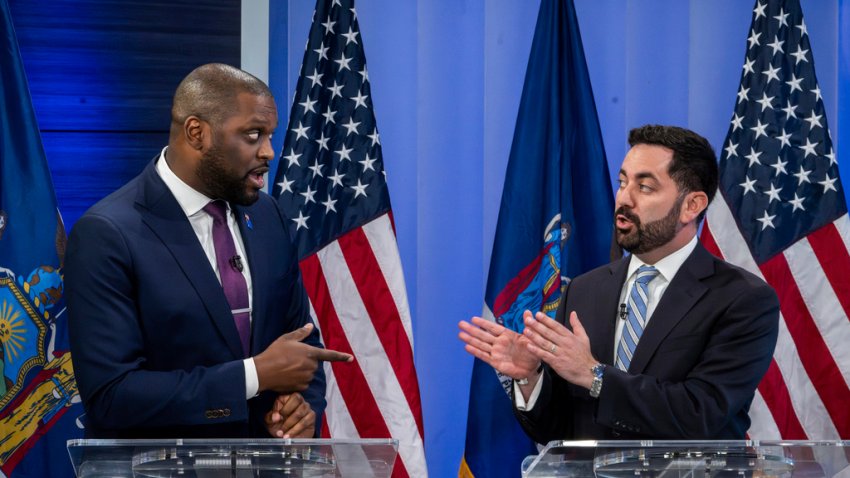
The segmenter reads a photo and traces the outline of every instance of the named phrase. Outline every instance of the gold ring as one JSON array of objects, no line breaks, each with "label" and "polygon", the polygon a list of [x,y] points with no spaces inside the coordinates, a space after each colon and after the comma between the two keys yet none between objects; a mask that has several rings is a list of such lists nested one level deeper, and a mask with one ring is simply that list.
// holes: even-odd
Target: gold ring
[{"label": "gold ring", "polygon": [[556,350],[556,345],[553,343],[552,343],[550,348],[549,351],[552,354],[554,354]]}]

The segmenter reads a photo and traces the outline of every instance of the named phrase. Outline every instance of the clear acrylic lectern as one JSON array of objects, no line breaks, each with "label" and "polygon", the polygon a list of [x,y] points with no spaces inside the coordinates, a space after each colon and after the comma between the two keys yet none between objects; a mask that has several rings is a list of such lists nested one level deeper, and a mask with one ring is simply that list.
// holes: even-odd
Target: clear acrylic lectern
[{"label": "clear acrylic lectern", "polygon": [[565,478],[569,477],[628,478],[709,478],[717,477],[788,478],[815,478],[850,477],[850,441],[754,441],[551,441],[538,455],[526,457],[522,465],[522,478]]},{"label": "clear acrylic lectern", "polygon": [[250,478],[273,477],[299,478],[362,477],[390,477],[397,454],[398,441],[389,439],[340,440],[299,440],[295,439],[227,440],[172,439],[168,440],[68,440],[68,449],[77,478]]}]

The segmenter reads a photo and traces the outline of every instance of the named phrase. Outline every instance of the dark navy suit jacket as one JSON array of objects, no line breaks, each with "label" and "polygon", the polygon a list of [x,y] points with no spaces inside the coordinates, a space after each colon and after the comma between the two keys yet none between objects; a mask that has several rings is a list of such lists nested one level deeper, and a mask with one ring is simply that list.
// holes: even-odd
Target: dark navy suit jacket
[{"label": "dark navy suit jacket", "polygon": [[[262,417],[270,409],[275,393],[267,392],[246,401],[243,354],[235,324],[221,286],[184,212],[155,170],[155,159],[133,180],[92,207],[72,228],[64,268],[72,358],[78,387],[87,413],[87,435],[95,437],[267,437]],[[262,351],[279,336],[310,322],[308,299],[301,282],[296,253],[286,231],[286,222],[273,199],[263,193],[253,206],[235,208],[253,282],[251,356]],[[320,366],[310,388],[302,393],[320,418],[324,408],[324,377]],[[321,345],[316,330],[305,342]]]},{"label": "dark navy suit jacket", "polygon": [[541,443],[559,439],[743,439],[750,424],[748,412],[756,388],[771,362],[778,334],[779,303],[774,290],[761,279],[712,255],[699,243],[669,284],[640,339],[627,374],[613,366],[615,329],[621,289],[626,279],[628,257],[576,277],[570,284],[556,318],[562,323],[568,322],[569,312],[576,311],[589,337],[593,357],[607,365],[599,399],[591,398],[587,389],[570,384],[545,367],[540,397],[530,412],[515,411],[521,424],[532,438]]}]

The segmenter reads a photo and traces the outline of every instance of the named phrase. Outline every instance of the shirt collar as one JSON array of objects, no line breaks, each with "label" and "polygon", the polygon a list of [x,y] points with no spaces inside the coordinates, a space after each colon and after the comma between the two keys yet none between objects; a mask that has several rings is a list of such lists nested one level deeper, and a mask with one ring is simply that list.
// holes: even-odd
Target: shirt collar
[{"label": "shirt collar", "polygon": [[168,188],[188,218],[200,212],[212,199],[191,187],[178,177],[169,167],[165,159],[167,145],[162,151],[156,165],[156,170]]},{"label": "shirt collar", "polygon": [[[684,262],[697,246],[697,239],[696,235],[687,244],[678,250],[659,260],[653,265],[664,279],[670,282]],[[632,254],[627,271],[627,280],[635,273],[640,266],[646,265],[641,259]]]}]

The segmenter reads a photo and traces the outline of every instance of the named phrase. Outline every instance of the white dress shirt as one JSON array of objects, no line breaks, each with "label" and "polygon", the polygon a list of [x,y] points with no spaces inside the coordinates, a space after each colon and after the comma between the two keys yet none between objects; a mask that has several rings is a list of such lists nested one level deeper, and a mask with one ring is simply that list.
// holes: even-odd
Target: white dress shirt
[{"label": "white dress shirt", "polygon": [[[212,234],[213,218],[203,209],[212,199],[192,188],[179,178],[170,168],[165,159],[167,146],[162,151],[156,165],[157,172],[177,201],[190,223],[204,251],[211,266],[220,282],[220,275],[216,258]],[[246,384],[246,398],[251,398],[257,394],[259,386],[257,373],[253,358],[248,358],[243,361],[245,370]],[[239,228],[229,204],[227,204],[227,221],[238,255],[242,257],[246,257],[244,245]],[[252,308],[252,281],[248,261],[244,260],[242,273],[245,278],[248,290],[249,308]],[[253,320],[252,314],[248,316]]]},{"label": "white dress shirt", "polygon": [[[686,245],[652,265],[660,272],[648,285],[648,293],[646,322],[647,326],[656,307],[669,284],[684,262],[693,251],[698,243],[696,235]],[[628,295],[636,279],[636,273],[639,267],[646,265],[642,260],[635,255],[631,255],[627,271],[627,279],[623,285],[620,294],[619,304],[626,304]],[[542,387],[542,380],[538,380],[526,403],[518,386],[514,381],[514,388],[515,404],[520,411],[527,411],[533,409]],[[614,353],[611,359],[613,364],[616,359],[617,350],[625,322],[620,317],[620,308],[618,306],[615,332]]]}]

